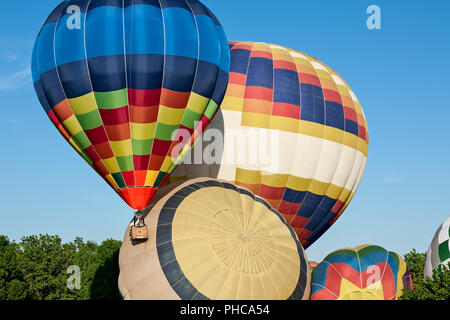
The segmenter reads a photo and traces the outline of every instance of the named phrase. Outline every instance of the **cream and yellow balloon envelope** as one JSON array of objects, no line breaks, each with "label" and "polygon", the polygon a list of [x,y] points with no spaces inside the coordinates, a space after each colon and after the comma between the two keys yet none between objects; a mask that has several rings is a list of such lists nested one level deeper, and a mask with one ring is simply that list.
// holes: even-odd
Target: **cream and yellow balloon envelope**
[{"label": "cream and yellow balloon envelope", "polygon": [[125,235],[119,258],[120,269],[119,288],[124,299],[245,300],[308,299],[310,291],[310,277],[305,253],[294,231],[285,221],[283,217],[264,200],[245,189],[225,182],[208,178],[201,178],[166,187],[146,210],[145,221],[148,227],[149,241],[138,243],[130,241],[129,228]]}]

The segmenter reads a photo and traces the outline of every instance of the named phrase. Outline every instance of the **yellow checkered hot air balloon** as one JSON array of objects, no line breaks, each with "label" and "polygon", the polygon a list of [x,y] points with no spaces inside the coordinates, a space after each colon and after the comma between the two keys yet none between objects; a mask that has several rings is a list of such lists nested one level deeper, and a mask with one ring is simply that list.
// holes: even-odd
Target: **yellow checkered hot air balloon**
[{"label": "yellow checkered hot air balloon", "polygon": [[[49,16],[38,34],[33,51],[32,62],[33,82],[37,96],[47,115],[63,136],[82,157],[131,208],[145,209],[159,187],[175,168],[180,154],[172,151],[178,147],[188,149],[201,133],[199,126],[209,123],[222,100],[226,89],[229,69],[229,56],[228,43],[223,28],[213,13],[198,0],[73,0],[61,2]],[[181,136],[180,132],[187,133],[187,137]]]}]

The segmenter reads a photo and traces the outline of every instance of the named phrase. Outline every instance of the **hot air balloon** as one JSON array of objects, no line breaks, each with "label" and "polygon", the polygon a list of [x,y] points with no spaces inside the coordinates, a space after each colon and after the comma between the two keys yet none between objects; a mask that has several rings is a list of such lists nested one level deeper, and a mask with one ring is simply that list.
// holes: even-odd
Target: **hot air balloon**
[{"label": "hot air balloon", "polygon": [[[35,91],[46,113],[63,136],[84,159],[133,209],[144,209],[160,185],[174,169],[180,155],[172,152],[177,145],[187,148],[200,136],[199,125],[208,123],[223,99],[227,84],[229,69],[229,49],[225,34],[218,20],[210,10],[197,0],[74,0],[62,2],[49,16],[39,33],[33,50],[32,69]],[[181,129],[190,133],[189,138],[184,140],[177,133]]]},{"label": "hot air balloon", "polygon": [[305,253],[293,230],[284,220],[281,215],[264,200],[245,189],[226,182],[205,178],[199,178],[193,180],[168,186],[169,190],[161,190],[145,211],[145,221],[149,229],[150,238],[147,242],[131,241],[129,235],[130,229],[127,229],[120,252],[119,261],[120,268],[119,287],[123,299],[203,300],[296,299],[309,299],[310,279]]},{"label": "hot air balloon", "polygon": [[436,232],[428,249],[425,262],[424,271],[424,277],[432,277],[434,269],[441,273],[443,266],[448,266],[450,261],[450,215],[441,225]]},{"label": "hot air balloon", "polygon": [[[307,248],[323,234],[342,214],[352,199],[360,183],[365,167],[368,151],[368,136],[367,125],[361,105],[352,90],[338,74],[317,59],[295,50],[271,44],[248,42],[231,42],[231,65],[228,88],[217,115],[205,132],[204,137],[213,140],[211,130],[222,131],[224,136],[223,148],[219,150],[219,160],[216,165],[207,164],[200,165],[184,163],[171,175],[171,181],[207,176],[228,181],[244,187],[265,199],[280,212],[296,232],[303,246]],[[203,149],[213,149],[208,142],[203,144]],[[209,158],[207,151],[203,158]]]},{"label": "hot air balloon", "polygon": [[405,262],[399,254],[393,252],[389,252],[385,249],[381,247],[372,245],[362,245],[354,248],[346,248],[334,251],[325,258],[314,270],[312,274],[311,300],[394,300],[401,296],[403,288],[407,287],[413,289],[413,284],[409,271]]}]

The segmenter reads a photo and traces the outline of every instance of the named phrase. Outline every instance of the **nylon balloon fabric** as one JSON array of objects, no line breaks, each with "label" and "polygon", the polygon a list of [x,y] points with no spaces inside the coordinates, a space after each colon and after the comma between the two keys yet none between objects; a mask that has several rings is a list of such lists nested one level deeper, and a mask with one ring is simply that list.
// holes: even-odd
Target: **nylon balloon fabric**
[{"label": "nylon balloon fabric", "polygon": [[159,192],[145,212],[145,220],[150,238],[144,243],[130,241],[129,228],[126,232],[119,256],[120,275],[119,280],[119,287],[122,297],[127,300],[180,300],[294,300],[309,299],[310,285],[310,275],[305,253],[292,228],[284,221],[283,217],[264,200],[245,189],[226,182],[205,178],[200,178],[169,186]]},{"label": "nylon balloon fabric", "polygon": [[312,274],[311,300],[394,300],[401,296],[403,288],[414,288],[409,270],[405,262],[399,254],[388,251],[382,247],[371,245],[362,245],[354,248],[346,248],[337,250],[327,256],[314,270]]},{"label": "nylon balloon fabric", "polygon": [[[361,181],[368,156],[368,136],[367,123],[361,106],[356,96],[345,81],[333,70],[318,60],[302,52],[273,44],[250,42],[230,42],[231,64],[228,88],[219,111],[209,128],[223,131],[224,138],[221,158],[216,166],[208,165],[199,166],[187,164],[181,166],[172,174],[171,181],[202,176],[208,176],[228,181],[251,190],[255,194],[265,199],[280,212],[296,232],[303,246],[307,248],[326,232],[343,213],[351,201]],[[239,147],[242,143],[247,143],[244,148]]]},{"label": "nylon balloon fabric", "polygon": [[74,0],[63,2],[50,14],[38,35],[33,51],[32,70],[35,91],[46,113],[63,136],[91,167],[134,209],[145,208],[161,184],[174,170],[182,155],[177,150],[188,149],[201,134],[203,129],[211,120],[222,100],[227,86],[230,55],[224,30],[212,12],[198,0]]},{"label": "nylon balloon fabric", "polygon": [[432,277],[434,271],[442,272],[442,268],[446,266],[448,267],[450,262],[450,215],[441,225],[436,232],[428,249],[427,252],[424,269],[424,277]]}]

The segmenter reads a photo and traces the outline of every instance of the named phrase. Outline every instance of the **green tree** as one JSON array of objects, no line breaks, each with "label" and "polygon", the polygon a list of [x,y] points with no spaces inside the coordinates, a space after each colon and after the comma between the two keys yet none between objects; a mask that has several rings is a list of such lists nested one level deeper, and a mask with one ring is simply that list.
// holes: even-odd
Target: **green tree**
[{"label": "green tree", "polygon": [[76,289],[70,290],[63,295],[64,300],[65,299],[85,300],[90,299],[90,289],[97,266],[96,253],[98,246],[95,242],[89,241],[85,243],[82,238],[76,238],[73,243],[65,244],[65,249],[72,252],[72,258],[70,264],[79,267],[81,272],[80,277],[80,289]]},{"label": "green tree", "polygon": [[27,299],[40,300],[49,300],[62,299],[67,289],[66,280],[67,282],[67,275],[66,271],[70,263],[72,255],[70,251],[65,250],[61,242],[61,238],[57,236],[43,235],[38,236],[31,236],[22,238],[20,245],[21,249],[21,256],[19,266],[22,271],[24,280],[27,287]]},{"label": "green tree", "polygon": [[[62,244],[61,237],[46,235],[23,237],[20,243],[11,242],[6,236],[0,236],[0,300],[20,300],[24,299],[35,300],[75,300],[98,299],[106,300],[119,299],[117,283],[119,273],[118,258],[121,242],[111,239],[103,241],[100,245],[91,241],[84,242],[82,238],[77,238],[72,242]],[[70,276],[68,266],[77,266],[80,271],[80,288],[70,289],[67,284]]]},{"label": "green tree", "polygon": [[444,267],[442,272],[435,271],[433,274],[433,278],[428,278],[424,279],[423,275],[426,253],[418,253],[413,249],[411,252],[405,255],[405,259],[411,274],[414,285],[414,290],[406,289],[403,290],[403,295],[399,298],[402,300],[450,300],[450,269],[445,267]]},{"label": "green tree", "polygon": [[13,299],[21,299],[25,298],[24,291],[25,284],[23,280],[23,273],[19,266],[19,247],[15,242],[10,242],[8,238],[4,236],[0,236],[0,300]]},{"label": "green tree", "polygon": [[22,300],[26,299],[27,295],[27,290],[26,283],[18,279],[13,279],[8,283],[7,292],[7,299],[10,300]]},{"label": "green tree", "polygon": [[91,299],[110,300],[115,300],[120,299],[117,282],[119,274],[119,267],[118,260],[120,248],[122,243],[116,240],[109,239],[102,242],[102,244],[98,247],[96,252],[97,266],[92,283],[90,293]]},{"label": "green tree", "polygon": [[74,242],[66,245],[67,250],[73,251],[71,264],[79,267],[81,271],[81,288],[78,290],[71,290],[64,295],[64,299],[72,299],[83,300],[88,299],[111,300],[120,298],[118,291],[117,281],[119,273],[118,260],[119,251],[122,243],[116,240],[110,239],[103,241],[99,246],[94,242],[89,241],[84,243],[82,238],[76,238]]}]

